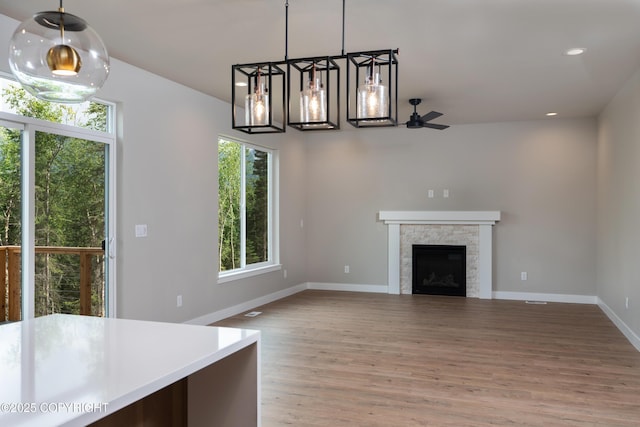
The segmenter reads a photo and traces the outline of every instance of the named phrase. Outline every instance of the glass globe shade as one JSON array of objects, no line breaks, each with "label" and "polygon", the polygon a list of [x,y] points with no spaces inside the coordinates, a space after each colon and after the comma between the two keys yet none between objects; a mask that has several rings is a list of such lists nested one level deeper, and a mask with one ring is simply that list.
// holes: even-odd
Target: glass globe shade
[{"label": "glass globe shade", "polygon": [[[109,57],[105,46],[99,36],[83,19],[68,13],[58,11],[39,12],[31,18],[21,23],[14,33],[9,46],[9,62],[11,71],[27,92],[43,100],[62,103],[81,103],[94,96],[106,81],[109,71]],[[53,53],[60,57],[60,53],[73,52],[77,53],[77,63],[69,73],[58,70],[52,70],[51,59]]]}]

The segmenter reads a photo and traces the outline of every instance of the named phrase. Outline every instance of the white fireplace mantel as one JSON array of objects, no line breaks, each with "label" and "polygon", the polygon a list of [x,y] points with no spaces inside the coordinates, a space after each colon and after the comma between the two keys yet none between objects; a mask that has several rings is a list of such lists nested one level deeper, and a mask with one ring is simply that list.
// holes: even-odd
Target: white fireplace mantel
[{"label": "white fireplace mantel", "polygon": [[401,261],[400,240],[400,226],[404,224],[411,225],[478,225],[478,237],[479,253],[478,257],[479,297],[485,299],[492,299],[492,227],[500,219],[501,211],[381,211],[377,214],[379,219],[388,225],[388,289],[390,294],[400,294],[400,265]]}]

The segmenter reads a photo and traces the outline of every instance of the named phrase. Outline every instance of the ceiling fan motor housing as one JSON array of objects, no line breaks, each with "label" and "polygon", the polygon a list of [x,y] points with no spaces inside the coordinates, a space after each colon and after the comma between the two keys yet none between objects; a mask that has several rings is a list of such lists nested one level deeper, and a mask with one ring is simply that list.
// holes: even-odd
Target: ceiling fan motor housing
[{"label": "ceiling fan motor housing", "polygon": [[417,106],[423,101],[419,98],[413,98],[408,101],[413,106],[414,110],[410,118],[405,124],[408,129],[412,129],[429,128],[434,129],[443,130],[449,127],[448,125],[435,124],[429,123],[432,120],[441,116],[442,116],[442,113],[432,111],[422,116],[417,112]]},{"label": "ceiling fan motor housing", "polygon": [[424,122],[421,120],[420,116],[417,112],[413,112],[409,120],[406,124],[407,128],[412,129],[416,129],[421,128],[424,126]]}]

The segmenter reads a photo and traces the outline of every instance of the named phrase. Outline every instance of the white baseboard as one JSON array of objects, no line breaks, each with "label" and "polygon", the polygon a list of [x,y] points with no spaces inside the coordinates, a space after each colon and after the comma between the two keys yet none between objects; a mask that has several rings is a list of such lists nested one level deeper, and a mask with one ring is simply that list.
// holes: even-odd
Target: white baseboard
[{"label": "white baseboard", "polygon": [[307,289],[319,290],[342,291],[356,292],[379,293],[388,293],[388,286],[384,285],[349,284],[331,283],[307,282]]},{"label": "white baseboard", "polygon": [[640,338],[625,322],[620,319],[610,307],[599,298],[597,304],[601,309],[625,336],[634,347],[640,352]]},{"label": "white baseboard", "polygon": [[532,293],[524,292],[516,292],[494,291],[493,296],[494,299],[510,300],[535,301],[567,303],[592,304],[597,304],[598,300],[596,296],[561,294]]},{"label": "white baseboard", "polygon": [[308,282],[310,283],[304,283],[236,305],[189,320],[183,323],[198,325],[209,325],[224,319],[250,310],[256,307],[276,301],[294,294],[308,289],[342,291],[381,293],[388,293],[388,287],[385,285],[364,285]]},{"label": "white baseboard", "polygon": [[186,324],[203,325],[208,325],[232,316],[245,312],[262,305],[270,303],[308,289],[307,284],[302,284],[289,288],[248,301],[237,305],[214,312],[208,314],[185,322]]}]

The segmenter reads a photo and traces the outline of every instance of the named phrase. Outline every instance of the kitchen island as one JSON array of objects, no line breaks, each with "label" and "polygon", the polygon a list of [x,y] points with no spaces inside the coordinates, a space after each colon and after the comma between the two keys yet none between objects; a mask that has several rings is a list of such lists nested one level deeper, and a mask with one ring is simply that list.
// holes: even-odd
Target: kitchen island
[{"label": "kitchen island", "polygon": [[152,425],[191,426],[260,426],[260,332],[252,330],[70,315],[55,314],[0,326],[0,426],[84,426],[93,423],[97,426],[132,425],[148,420]]}]

